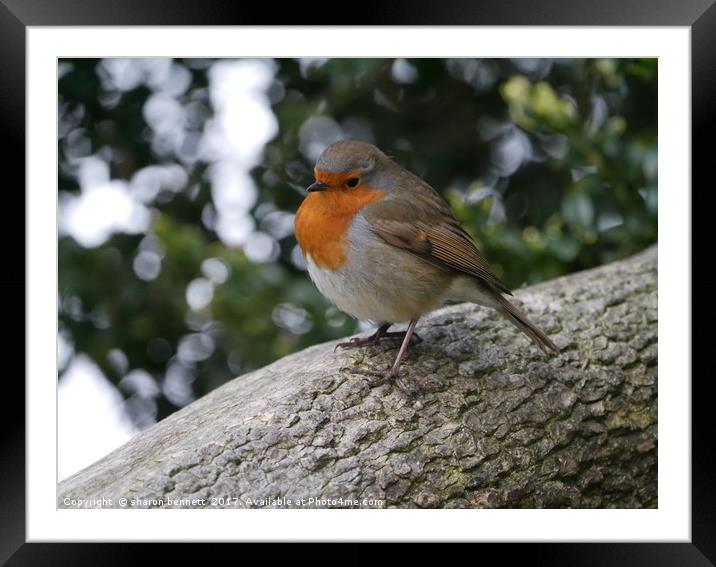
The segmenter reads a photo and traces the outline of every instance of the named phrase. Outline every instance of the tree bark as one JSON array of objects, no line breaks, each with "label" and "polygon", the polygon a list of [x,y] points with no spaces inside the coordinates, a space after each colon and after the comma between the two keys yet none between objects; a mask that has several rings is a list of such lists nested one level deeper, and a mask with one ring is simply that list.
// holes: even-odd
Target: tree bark
[{"label": "tree bark", "polygon": [[59,483],[58,507],[92,506],[90,499],[111,498],[102,505],[119,508],[121,496],[130,500],[126,507],[508,507],[653,508],[657,506],[657,248],[653,247],[629,259],[519,290],[515,301],[560,347],[561,355],[548,358],[492,310],[469,304],[449,306],[424,317],[416,327],[424,342],[411,345],[401,371],[401,380],[421,390],[411,398],[393,385],[370,386],[374,379],[353,370],[386,367],[396,355],[396,343],[334,353],[335,342],[317,345],[235,379],[155,425],[98,462]]}]

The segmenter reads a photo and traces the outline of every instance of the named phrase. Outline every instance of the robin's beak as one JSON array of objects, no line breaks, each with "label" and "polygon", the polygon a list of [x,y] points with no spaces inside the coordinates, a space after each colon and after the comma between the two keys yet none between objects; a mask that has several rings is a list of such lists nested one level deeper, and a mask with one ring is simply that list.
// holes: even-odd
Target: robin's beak
[{"label": "robin's beak", "polygon": [[307,187],[306,191],[309,192],[322,191],[328,188],[329,186],[323,182],[317,181]]}]

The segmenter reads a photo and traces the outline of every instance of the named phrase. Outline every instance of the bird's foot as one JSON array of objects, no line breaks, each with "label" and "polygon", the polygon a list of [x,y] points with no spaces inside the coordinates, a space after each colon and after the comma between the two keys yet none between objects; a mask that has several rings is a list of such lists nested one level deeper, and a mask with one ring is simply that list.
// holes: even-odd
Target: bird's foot
[{"label": "bird's foot", "polygon": [[[400,349],[393,365],[385,371],[378,371],[371,369],[363,369],[359,368],[353,369],[348,369],[352,372],[376,377],[380,380],[373,382],[372,386],[374,387],[385,383],[391,381],[409,397],[415,393],[415,389],[409,387],[397,376],[403,359],[417,323],[417,319],[411,320],[405,333],[403,339]],[[377,341],[382,336],[386,334],[389,324],[383,324],[372,337],[367,337],[370,339],[375,337]]]},{"label": "bird's foot", "polygon": [[[334,352],[339,348],[344,349],[357,348],[379,344],[380,341],[385,338],[390,339],[397,339],[404,340],[407,331],[400,331],[390,332],[386,330],[390,327],[385,325],[379,328],[375,333],[367,337],[352,337],[349,341],[338,343],[334,348]],[[415,333],[414,332],[411,338],[415,338],[418,345],[424,340]]]},{"label": "bird's foot", "polygon": [[338,343],[334,349],[334,353],[338,348],[345,349],[356,348],[374,345],[379,343],[381,338],[376,332],[374,334],[364,338],[356,337],[351,338],[349,341]]},{"label": "bird's foot", "polygon": [[399,370],[392,366],[385,370],[380,370],[365,368],[345,368],[351,373],[369,376],[376,378],[369,383],[372,388],[388,383],[392,381],[403,393],[410,397],[414,396],[420,393],[419,388],[409,385],[397,375]]},{"label": "bird's foot", "polygon": [[[384,333],[383,337],[391,339],[398,339],[403,340],[405,337],[406,331],[396,331],[394,332],[388,332]],[[415,343],[418,344],[422,343],[425,340],[416,333],[414,331],[411,337],[412,342],[414,338]]]}]

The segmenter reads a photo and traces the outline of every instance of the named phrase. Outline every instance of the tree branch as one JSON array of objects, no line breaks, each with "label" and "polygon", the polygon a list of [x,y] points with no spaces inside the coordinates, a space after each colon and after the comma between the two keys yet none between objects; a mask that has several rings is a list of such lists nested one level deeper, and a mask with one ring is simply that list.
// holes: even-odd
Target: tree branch
[{"label": "tree branch", "polygon": [[404,381],[422,389],[420,396],[409,398],[393,385],[370,387],[370,378],[350,370],[390,364],[397,344],[333,353],[335,342],[315,346],[235,379],[155,425],[98,462],[60,483],[58,506],[69,507],[65,499],[112,498],[116,508],[119,497],[145,499],[134,506],[191,506],[166,500],[195,499],[194,506],[262,506],[268,497],[272,506],[322,507],[341,503],[307,501],[311,498],[378,501],[366,505],[393,507],[657,507],[657,248],[653,247],[629,259],[520,290],[516,295],[524,311],[563,349],[559,357],[547,358],[495,312],[469,304],[446,307],[422,319],[416,331],[426,340],[410,348],[400,374]]}]

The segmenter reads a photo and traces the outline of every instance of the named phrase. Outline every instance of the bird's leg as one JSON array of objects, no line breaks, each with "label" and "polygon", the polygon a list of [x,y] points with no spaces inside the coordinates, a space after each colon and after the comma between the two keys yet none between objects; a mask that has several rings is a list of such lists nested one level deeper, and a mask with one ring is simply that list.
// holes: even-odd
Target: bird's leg
[{"label": "bird's leg", "polygon": [[384,381],[390,380],[396,377],[399,371],[402,360],[404,357],[411,338],[414,332],[415,327],[417,323],[417,319],[410,320],[410,322],[406,330],[404,339],[397,356],[391,368],[383,376]]},{"label": "bird's leg", "polygon": [[356,337],[351,338],[350,341],[338,343],[334,349],[334,351],[339,347],[343,349],[350,348],[355,348],[377,344],[383,336],[391,334],[386,331],[392,325],[389,323],[383,323],[377,330],[376,332],[369,336],[364,338]]},{"label": "bird's leg", "polygon": [[[407,332],[407,331],[402,331],[386,332],[383,334],[383,338],[394,339],[404,339]],[[424,339],[417,334],[418,333],[413,332],[411,339],[415,339],[416,344],[422,343]]]},{"label": "bird's leg", "polygon": [[[404,339],[408,331],[401,331],[389,332],[388,330],[392,323],[383,323],[373,334],[365,338],[355,337],[351,338],[349,341],[339,343],[335,346],[334,351],[338,349],[339,347],[343,349],[363,347],[378,344],[382,338],[395,339],[397,338]],[[424,340],[415,333],[414,332],[413,336],[419,344]]]},{"label": "bird's leg", "polygon": [[364,369],[351,369],[352,372],[380,377],[380,381],[376,385],[386,382],[392,379],[394,379],[397,386],[405,393],[409,395],[415,393],[405,385],[398,377],[399,370],[412,336],[413,336],[415,327],[417,323],[417,319],[411,320],[405,332],[403,341],[397,356],[392,366],[386,371],[380,371]]}]

